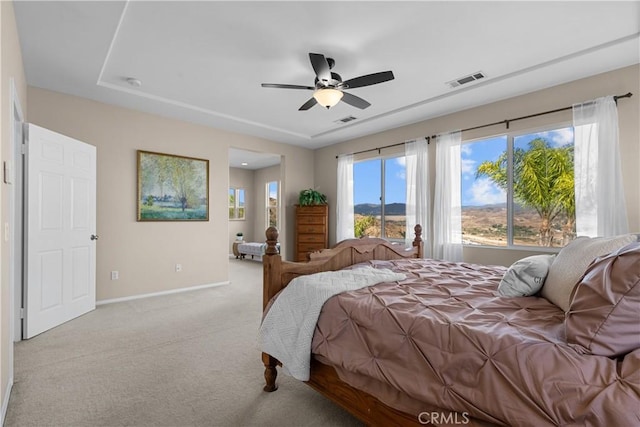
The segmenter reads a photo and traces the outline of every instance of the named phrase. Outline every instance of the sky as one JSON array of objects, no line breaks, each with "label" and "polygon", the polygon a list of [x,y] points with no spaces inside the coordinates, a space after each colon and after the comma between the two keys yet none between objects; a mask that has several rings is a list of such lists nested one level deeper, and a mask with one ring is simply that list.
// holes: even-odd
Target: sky
[{"label": "sky", "polygon": [[[463,206],[480,206],[490,204],[506,203],[506,193],[487,178],[483,177],[476,179],[475,175],[478,167],[483,161],[496,161],[501,154],[507,149],[507,137],[503,135],[468,143],[461,145],[461,200]],[[571,127],[557,130],[531,133],[514,137],[514,144],[516,148],[527,148],[529,142],[537,138],[543,138],[550,142],[552,146],[557,147],[573,143],[573,129]]]},{"label": "sky", "polygon": [[278,181],[268,182],[268,188],[269,198],[273,199],[277,199],[278,197]]},{"label": "sky", "polygon": [[[492,204],[506,203],[506,193],[495,185],[487,178],[475,178],[477,167],[484,161],[495,161],[507,148],[507,136],[498,136],[463,144],[461,148],[461,198],[463,206],[478,206]],[[369,203],[380,204],[381,172],[381,159],[360,162],[354,163],[354,204]],[[385,159],[385,176],[386,198],[385,203],[406,203],[406,181],[404,157]],[[514,137],[514,143],[517,148],[526,148],[528,143],[535,138],[541,137],[551,142],[552,146],[562,146],[573,142],[573,128],[568,128],[522,135]]]},{"label": "sky", "polygon": [[[381,184],[381,159],[372,160],[354,163],[354,205],[365,203],[380,204]],[[395,203],[406,203],[406,174],[404,157],[385,159],[385,186],[386,204]]]},{"label": "sky", "polygon": [[500,136],[461,145],[461,201],[463,206],[478,206],[482,205],[506,203],[506,194],[503,190],[499,188],[488,179],[483,177],[476,179],[475,175],[478,167],[483,161],[496,161],[499,157],[507,148],[507,136]]}]

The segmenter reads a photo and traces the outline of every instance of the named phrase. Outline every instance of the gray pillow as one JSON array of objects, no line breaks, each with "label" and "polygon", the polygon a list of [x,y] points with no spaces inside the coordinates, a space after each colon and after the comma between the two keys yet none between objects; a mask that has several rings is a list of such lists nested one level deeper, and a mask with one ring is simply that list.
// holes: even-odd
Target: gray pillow
[{"label": "gray pillow", "polygon": [[543,286],[550,267],[555,257],[552,253],[527,257],[517,261],[511,265],[503,277],[498,287],[498,291],[502,296],[515,297],[530,296],[536,294]]},{"label": "gray pillow", "polygon": [[578,237],[562,248],[551,266],[546,283],[541,292],[541,296],[545,298],[566,312],[570,309],[570,299],[573,289],[580,280],[589,266],[597,257],[606,255],[636,240],[636,236],[632,234],[628,234],[607,238],[603,237],[591,238],[583,236]]}]

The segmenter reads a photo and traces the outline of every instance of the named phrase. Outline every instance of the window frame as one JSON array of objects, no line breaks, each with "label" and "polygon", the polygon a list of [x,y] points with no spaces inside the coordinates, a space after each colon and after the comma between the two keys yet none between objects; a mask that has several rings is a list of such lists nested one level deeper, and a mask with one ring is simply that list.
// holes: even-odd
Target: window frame
[{"label": "window frame", "polygon": [[[386,237],[386,227],[385,212],[386,196],[385,198],[386,190],[386,161],[399,158],[406,158],[405,152],[396,152],[394,153],[390,153],[386,155],[381,155],[354,160],[354,164],[372,161],[380,161],[380,196],[379,201],[381,209],[380,222],[381,234],[380,238],[393,242],[404,242],[404,239],[400,238],[394,238]],[[407,233],[406,226],[406,211],[405,214],[405,234]],[[406,196],[406,181],[405,183],[405,198]],[[406,198],[405,200],[405,210],[406,208]],[[406,170],[406,162],[405,164],[405,172]],[[354,186],[354,193],[355,191],[355,184]],[[355,193],[354,195],[354,201],[355,199]]]},{"label": "window frame", "polygon": [[[281,185],[279,180],[272,181],[265,182],[265,229],[273,226],[278,228],[280,223],[280,189]],[[276,205],[271,207],[270,202],[270,185],[275,183],[276,187]],[[276,216],[275,220],[275,224],[272,225],[270,221],[270,209],[275,207]]]},{"label": "window frame", "polygon": [[[229,186],[229,194],[233,189],[234,193],[234,201],[233,206],[230,202],[228,208],[233,210],[233,217],[229,216],[230,221],[246,221],[246,192],[245,188],[241,187],[235,187]],[[243,206],[240,205],[240,195],[241,191],[243,193],[243,197],[245,201]],[[242,216],[239,215],[242,207]]]},{"label": "window frame", "polygon": [[566,128],[573,128],[573,123],[570,121],[561,121],[550,124],[520,129],[511,130],[507,129],[503,132],[494,133],[469,139],[463,139],[461,145],[477,142],[497,137],[506,136],[507,150],[507,171],[508,183],[506,199],[507,213],[507,246],[502,246],[467,244],[462,243],[464,248],[475,248],[505,250],[514,250],[538,252],[558,253],[563,247],[530,246],[518,244],[513,244],[514,231],[513,227],[514,221],[513,178],[513,159],[515,140],[518,137],[538,133],[557,131]]}]

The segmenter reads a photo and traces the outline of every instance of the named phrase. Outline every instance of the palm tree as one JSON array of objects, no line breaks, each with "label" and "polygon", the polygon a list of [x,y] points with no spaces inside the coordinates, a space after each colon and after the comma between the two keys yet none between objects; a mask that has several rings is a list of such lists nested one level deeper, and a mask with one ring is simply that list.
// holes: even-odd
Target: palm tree
[{"label": "palm tree", "polygon": [[[573,168],[573,146],[552,147],[549,142],[541,138],[537,138],[528,143],[528,149],[515,148],[513,154],[513,200],[523,206],[535,209],[541,219],[539,229],[539,246],[551,246],[553,241],[551,229],[552,223],[562,212],[568,217],[565,226],[563,240],[572,238],[573,226],[575,222],[575,202]],[[507,160],[507,153],[503,152],[495,162],[486,161],[480,164],[476,172],[476,178],[484,176],[488,178],[501,188],[506,191],[508,187]]]},{"label": "palm tree", "polygon": [[[571,170],[557,179],[556,186],[556,191],[565,215],[565,223],[563,227],[563,237],[562,246],[566,246],[570,241],[574,240],[576,236],[575,225],[575,216],[576,212],[573,161],[571,160],[570,164]],[[571,147],[571,159],[573,159],[573,147]]]}]

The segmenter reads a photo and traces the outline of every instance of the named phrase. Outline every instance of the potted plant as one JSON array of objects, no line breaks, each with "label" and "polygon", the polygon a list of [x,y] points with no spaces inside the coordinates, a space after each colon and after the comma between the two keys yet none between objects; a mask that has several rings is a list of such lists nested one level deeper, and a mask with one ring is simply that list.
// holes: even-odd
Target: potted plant
[{"label": "potted plant", "polygon": [[243,239],[243,232],[237,232],[236,235],[236,240],[238,241],[242,241]]},{"label": "potted plant", "polygon": [[316,190],[312,189],[307,189],[301,191],[299,195],[299,206],[319,205],[323,205],[327,204],[327,200],[325,195]]}]

